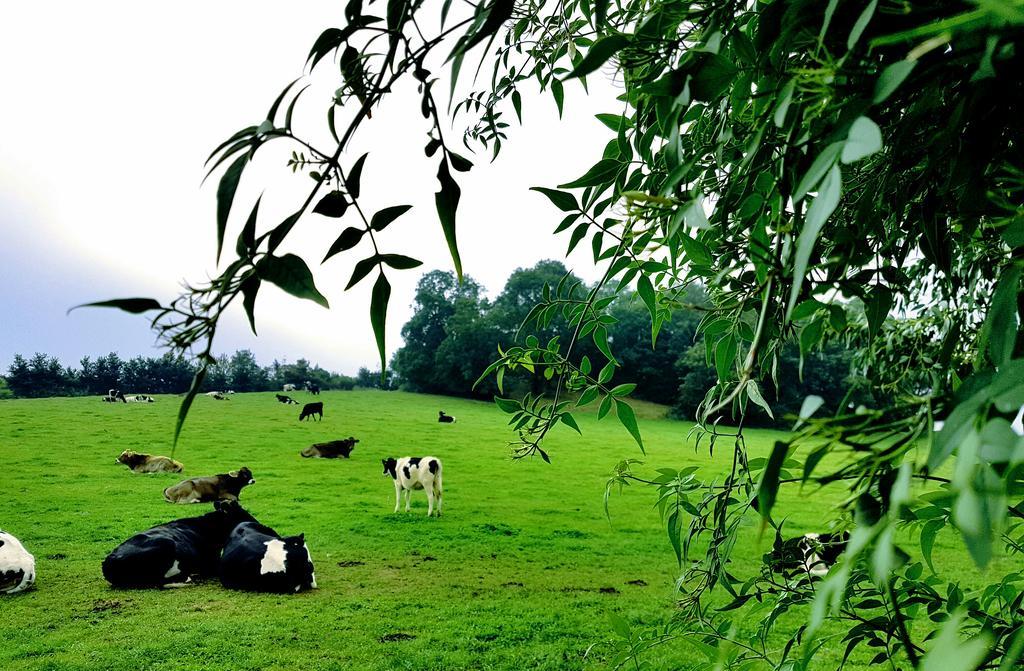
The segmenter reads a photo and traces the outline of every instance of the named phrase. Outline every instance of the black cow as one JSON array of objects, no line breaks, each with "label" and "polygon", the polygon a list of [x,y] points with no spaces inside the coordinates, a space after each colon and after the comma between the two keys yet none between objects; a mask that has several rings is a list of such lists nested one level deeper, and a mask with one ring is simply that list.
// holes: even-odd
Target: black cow
[{"label": "black cow", "polygon": [[152,588],[188,582],[193,576],[210,577],[217,575],[220,553],[233,529],[242,522],[255,521],[237,502],[217,501],[213,512],[197,517],[178,519],[152,528],[132,536],[112,551],[104,560],[102,566],[103,575],[112,586],[123,588]]},{"label": "black cow", "polygon": [[809,533],[802,536],[783,540],[780,533],[777,533],[772,552],[764,556],[764,561],[773,572],[781,573],[787,577],[803,574],[815,577],[824,577],[845,550],[849,537],[849,532],[820,534]]},{"label": "black cow", "polygon": [[286,395],[279,394],[275,394],[277,401],[284,404],[297,404],[299,402]]},{"label": "black cow", "polygon": [[323,415],[323,402],[317,402],[313,403],[308,403],[304,405],[299,417],[299,421],[303,420],[307,417],[311,417],[314,415],[319,415],[318,419],[322,419]]},{"label": "black cow", "polygon": [[220,580],[226,588],[262,592],[291,593],[317,588],[313,565],[303,535],[282,538],[276,531],[254,521],[241,523],[232,531],[220,560]]},{"label": "black cow", "polygon": [[307,382],[306,385],[306,390],[310,393],[314,395],[319,395],[321,390],[318,385]]},{"label": "black cow", "polygon": [[302,457],[311,458],[336,458],[340,457],[348,459],[358,440],[353,437],[346,439],[338,440],[321,443],[316,443],[305,449],[300,452]]},{"label": "black cow", "polygon": [[446,414],[443,410],[439,411],[438,422],[441,423],[453,423],[456,421],[454,417]]}]

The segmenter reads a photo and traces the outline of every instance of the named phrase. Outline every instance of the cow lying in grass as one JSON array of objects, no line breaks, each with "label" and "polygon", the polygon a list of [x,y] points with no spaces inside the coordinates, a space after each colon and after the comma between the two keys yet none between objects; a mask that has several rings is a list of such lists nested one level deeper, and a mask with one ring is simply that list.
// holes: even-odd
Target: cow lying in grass
[{"label": "cow lying in grass", "polygon": [[212,398],[216,400],[230,400],[225,392],[217,391],[212,391],[210,392],[206,392],[205,395]]},{"label": "cow lying in grass", "polygon": [[302,457],[311,458],[348,458],[353,450],[355,445],[359,441],[353,437],[349,437],[348,439],[338,440],[321,443],[316,443],[304,449],[300,453]]},{"label": "cow lying in grass", "polygon": [[279,394],[275,394],[277,401],[284,404],[298,404],[298,402],[292,398],[286,395]]},{"label": "cow lying in grass", "polygon": [[179,473],[183,471],[183,465],[179,462],[164,456],[153,456],[132,451],[124,451],[115,461],[115,463],[127,465],[132,471],[139,473],[159,473],[163,472],[172,473]]},{"label": "cow lying in grass", "polygon": [[125,398],[126,402],[141,403],[152,403],[156,401],[152,396],[140,394],[136,394],[134,395],[129,395]]},{"label": "cow lying in grass", "polygon": [[442,464],[438,458],[428,457],[410,457],[381,459],[384,467],[383,474],[392,476],[394,482],[396,502],[394,512],[399,512],[400,496],[403,490],[406,495],[406,512],[410,511],[410,497],[413,489],[424,489],[428,499],[428,516],[433,515],[435,498],[437,502],[437,515],[441,516],[443,491],[442,486]]},{"label": "cow lying in grass", "polygon": [[441,423],[453,423],[457,420],[452,416],[448,415],[443,411],[439,411],[438,422]]},{"label": "cow lying in grass", "polygon": [[35,560],[33,555],[28,552],[17,538],[10,534],[0,530],[0,594],[12,594],[28,590],[33,584],[35,580]]},{"label": "cow lying in grass", "polygon": [[256,522],[242,522],[231,532],[220,560],[220,575],[222,583],[226,588],[261,592],[292,593],[317,587],[313,565],[303,535],[282,538],[277,532]]},{"label": "cow lying in grass", "polygon": [[107,395],[101,398],[102,402],[108,402],[112,403],[121,402],[127,403],[127,400],[125,396],[120,390],[114,389],[110,389]]},{"label": "cow lying in grass", "polygon": [[787,577],[803,574],[814,577],[824,577],[845,550],[849,536],[849,532],[820,534],[809,533],[799,537],[784,540],[777,533],[772,552],[764,556],[764,561],[773,572],[780,573]]},{"label": "cow lying in grass", "polygon": [[317,402],[313,403],[308,403],[304,405],[299,417],[299,421],[301,421],[308,417],[313,417],[314,415],[318,415],[318,419],[322,420],[323,414],[323,402]]},{"label": "cow lying in grass", "polygon": [[213,476],[193,478],[181,482],[165,489],[163,493],[165,500],[171,503],[185,504],[210,502],[220,500],[237,501],[243,487],[256,483],[249,468],[244,467],[239,470]]},{"label": "cow lying in grass", "polygon": [[179,519],[152,528],[134,535],[114,549],[104,560],[102,566],[103,575],[112,586],[125,588],[151,588],[188,583],[194,576],[212,577],[218,574],[220,554],[232,531],[242,522],[255,521],[237,502],[218,501],[214,511],[198,517]]}]

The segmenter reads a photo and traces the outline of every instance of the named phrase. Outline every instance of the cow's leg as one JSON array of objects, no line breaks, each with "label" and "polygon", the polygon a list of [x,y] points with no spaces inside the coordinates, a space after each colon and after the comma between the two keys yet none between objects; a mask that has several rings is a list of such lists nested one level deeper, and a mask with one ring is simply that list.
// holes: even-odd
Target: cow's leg
[{"label": "cow's leg", "polygon": [[437,506],[437,516],[441,516],[442,512],[443,502],[443,494],[442,481],[440,475],[434,480],[434,487],[436,488]]},{"label": "cow's leg", "polygon": [[401,492],[399,485],[396,480],[395,485],[395,498],[396,504],[395,502],[394,514],[399,512]]},{"label": "cow's leg", "polygon": [[429,517],[433,515],[434,501],[434,497],[433,484],[429,487],[425,488],[428,500],[428,511],[427,516]]},{"label": "cow's leg", "polygon": [[412,491],[411,489],[406,489],[405,492],[406,495],[405,500],[406,498],[405,512],[410,512],[411,495]]}]

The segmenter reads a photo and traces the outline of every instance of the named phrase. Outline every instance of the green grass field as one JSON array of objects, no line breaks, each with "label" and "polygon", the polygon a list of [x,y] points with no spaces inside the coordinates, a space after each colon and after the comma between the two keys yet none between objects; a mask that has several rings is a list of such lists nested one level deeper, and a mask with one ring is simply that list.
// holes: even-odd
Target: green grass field
[{"label": "green grass field", "polygon": [[[305,532],[320,589],[296,595],[272,596],[226,591],[216,581],[170,590],[124,591],[111,589],[99,573],[102,557],[130,534],[171,519],[207,513],[210,505],[174,506],[163,501],[161,490],[184,476],[134,474],[113,461],[123,449],[167,455],[179,399],[161,396],[155,404],[105,404],[94,398],[3,401],[0,405],[0,528],[17,535],[38,560],[35,590],[0,600],[0,670],[80,669],[558,669],[599,668],[610,652],[610,612],[636,623],[657,623],[672,614],[677,568],[653,504],[653,492],[630,488],[612,499],[612,524],[604,516],[602,498],[606,478],[617,460],[642,456],[627,432],[614,421],[581,414],[582,438],[561,426],[547,443],[554,462],[510,460],[504,416],[492,404],[393,392],[326,392],[324,421],[298,423],[298,407],[276,404],[272,394],[237,394],[228,402],[197,398],[175,457],[185,464],[185,476],[209,475],[249,465],[258,482],[243,491],[242,502],[260,521],[287,535]],[[414,493],[412,513],[393,514],[393,483],[381,474],[381,457],[432,454],[444,462],[445,516],[428,520],[424,493]],[[657,418],[658,407],[643,407],[641,423],[651,467],[699,464],[709,473],[725,468],[728,450],[695,450],[686,438],[690,424]],[[818,498],[812,506],[795,491],[781,497],[791,533],[819,528],[835,513]],[[297,453],[308,444],[351,435],[360,439],[351,460],[302,459]],[[752,526],[735,559],[755,565],[771,543]],[[662,660],[671,668],[701,668],[700,658],[677,646]],[[749,436],[753,453],[766,453],[776,433],[754,430]],[[455,425],[438,425],[435,414],[442,408],[459,419]]]}]

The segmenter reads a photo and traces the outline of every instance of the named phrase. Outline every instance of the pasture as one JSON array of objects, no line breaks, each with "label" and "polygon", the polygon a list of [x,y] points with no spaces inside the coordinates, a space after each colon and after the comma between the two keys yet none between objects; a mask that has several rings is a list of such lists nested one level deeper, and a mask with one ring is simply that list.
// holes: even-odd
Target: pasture
[{"label": "pasture", "polygon": [[[653,467],[698,464],[705,469],[724,469],[726,455],[693,449],[686,423],[652,418],[657,409],[640,413],[648,454],[645,458],[619,423],[581,414],[582,438],[560,426],[547,445],[554,462],[509,459],[505,418],[492,404],[394,392],[324,392],[324,421],[298,423],[299,406],[277,404],[272,393],[234,395],[229,402],[197,397],[174,457],[185,464],[185,474],[140,475],[113,462],[122,449],[170,455],[170,438],[179,398],[160,396],[155,404],[107,404],[93,398],[0,401],[0,527],[18,536],[37,559],[37,588],[22,595],[0,599],[0,668],[11,671],[54,669],[315,669],[597,669],[609,655],[609,614],[616,613],[635,623],[658,623],[672,612],[677,567],[649,492],[631,488],[611,499],[612,523],[603,516],[603,486],[614,463],[626,457],[643,458]],[[168,590],[112,590],[99,574],[102,557],[129,535],[167,520],[208,512],[210,505],[174,505],[164,502],[161,490],[185,477],[226,472],[243,466],[251,468],[257,483],[242,491],[242,504],[262,522],[287,535],[304,532],[316,567],[318,590],[285,596],[231,592],[215,581]],[[433,454],[444,461],[445,515],[428,520],[423,492],[413,494],[413,512],[393,514],[393,482],[382,475],[382,457]],[[795,491],[782,497],[792,533],[819,528],[834,514],[827,505],[802,506]],[[309,444],[351,435],[360,440],[350,460],[302,459],[298,453]],[[754,566],[771,544],[752,525],[737,558]],[[700,658],[676,647],[672,668],[701,668]],[[752,452],[765,455],[774,436],[770,431],[752,431]],[[439,408],[459,418],[455,425],[436,422]]]}]

